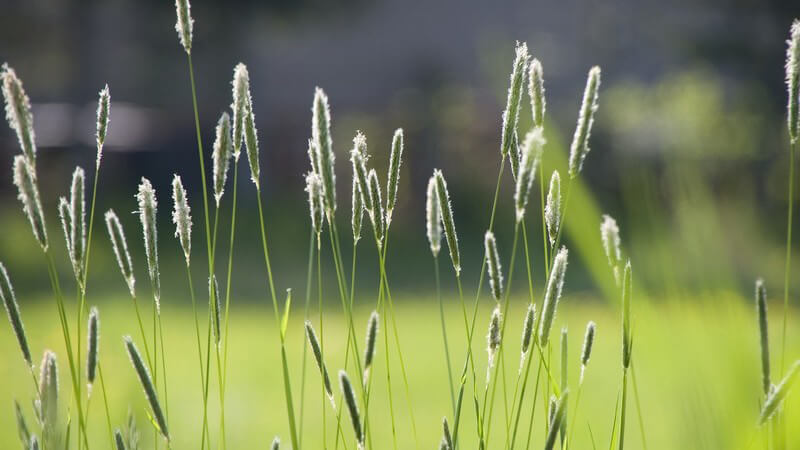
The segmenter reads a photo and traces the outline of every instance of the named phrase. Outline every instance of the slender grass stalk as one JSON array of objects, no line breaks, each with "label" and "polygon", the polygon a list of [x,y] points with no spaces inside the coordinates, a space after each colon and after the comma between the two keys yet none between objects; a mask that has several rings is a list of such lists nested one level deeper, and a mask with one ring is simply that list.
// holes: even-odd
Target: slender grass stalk
[{"label": "slender grass stalk", "polygon": [[545,450],[553,450],[560,429],[560,425],[563,421],[566,414],[567,401],[569,392],[568,390],[564,390],[555,404],[555,408],[551,410],[551,415],[552,419],[550,420],[549,429],[544,446]]},{"label": "slender grass stalk", "polygon": [[127,352],[144,391],[153,413],[153,417],[160,433],[161,433],[168,442],[170,438],[167,426],[166,417],[163,413],[157,394],[156,387],[144,362],[136,346],[130,336],[123,337]]},{"label": "slender grass stalk", "polygon": [[627,390],[628,370],[630,366],[632,351],[631,324],[630,312],[631,292],[631,266],[629,261],[625,267],[622,280],[622,325],[623,323],[622,344],[623,389],[620,422],[619,445],[619,450],[624,449],[624,442],[626,418],[627,400]]}]

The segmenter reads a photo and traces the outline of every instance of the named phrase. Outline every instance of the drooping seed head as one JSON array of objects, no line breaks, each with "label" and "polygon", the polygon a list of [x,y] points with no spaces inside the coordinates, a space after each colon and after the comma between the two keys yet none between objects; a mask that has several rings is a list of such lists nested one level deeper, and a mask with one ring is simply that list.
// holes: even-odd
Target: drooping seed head
[{"label": "drooping seed head", "polygon": [[244,126],[248,105],[251,101],[250,95],[249,74],[246,65],[239,63],[234,70],[234,75],[232,83],[232,101],[231,108],[233,112],[232,151],[235,162],[239,160],[241,148],[244,138]]},{"label": "drooping seed head", "polygon": [[433,177],[436,183],[436,196],[438,197],[439,209],[446,238],[448,245],[451,258],[456,275],[459,276],[461,268],[460,261],[460,255],[458,245],[458,241],[453,218],[450,198],[445,179],[441,170],[435,169],[433,173]]},{"label": "drooping seed head", "polygon": [[28,163],[28,159],[22,155],[18,155],[14,158],[13,175],[13,181],[18,190],[18,198],[23,205],[23,209],[32,227],[33,233],[45,253],[48,248],[48,241],[44,216],[42,207],[34,168]]},{"label": "drooping seed head", "polygon": [[230,118],[227,112],[223,112],[216,127],[216,133],[212,156],[213,168],[214,196],[218,208],[223,195],[227,178],[227,174],[230,164],[230,160],[233,154],[233,148],[231,134],[231,127]]},{"label": "drooping seed head", "polygon": [[270,448],[272,449],[270,450],[279,450],[280,446],[280,441],[279,437],[276,436],[273,440]]},{"label": "drooping seed head", "polygon": [[581,106],[576,128],[570,150],[569,165],[569,174],[571,178],[576,177],[581,170],[585,159],[590,150],[589,143],[595,113],[598,107],[598,94],[600,82],[600,76],[601,72],[599,67],[594,66],[589,72],[586,86]]},{"label": "drooping seed head", "polygon": [[142,227],[149,274],[153,288],[157,311],[160,315],[160,273],[158,259],[157,231],[156,226],[157,203],[155,190],[149,180],[143,177],[139,186],[136,197],[138,202],[139,212],[139,217]]},{"label": "drooping seed head", "polygon": [[370,196],[373,202],[373,209],[370,217],[378,239],[378,246],[382,247],[384,241],[386,229],[385,214],[382,201],[380,184],[375,169],[370,169],[368,176],[369,187],[370,191]]},{"label": "drooping seed head", "polygon": [[312,136],[318,155],[320,174],[323,181],[326,213],[331,217],[336,209],[335,176],[335,157],[332,147],[332,141],[330,133],[330,121],[331,121],[329,104],[327,96],[321,88],[316,87],[312,110]]},{"label": "drooping seed head", "polygon": [[545,209],[545,218],[550,246],[554,246],[558,231],[561,219],[561,189],[560,176],[558,171],[554,169],[550,182]]},{"label": "drooping seed head", "polygon": [[516,217],[517,223],[521,222],[524,217],[530,190],[534,180],[537,167],[540,161],[545,142],[541,128],[535,128],[527,133],[522,149],[522,159],[516,181],[515,193]]},{"label": "drooping seed head", "polygon": [[393,137],[387,183],[386,216],[387,228],[391,223],[392,215],[396,202],[400,171],[400,167],[402,163],[402,155],[404,147],[404,136],[402,128],[398,128],[395,132]]},{"label": "drooping seed head", "polygon": [[72,218],[70,232],[70,239],[72,246],[72,260],[73,270],[77,281],[82,285],[83,277],[83,264],[85,256],[86,240],[86,213],[85,190],[85,173],[81,167],[77,167],[73,173],[70,192],[70,207]]},{"label": "drooping seed head", "polygon": [[88,344],[87,357],[87,380],[89,387],[89,392],[91,392],[91,387],[95,379],[97,367],[99,351],[99,314],[96,307],[92,307],[89,316],[87,330],[87,340]]},{"label": "drooping seed head", "polygon": [[360,414],[358,409],[358,405],[352,385],[348,376],[344,370],[340,370],[339,374],[340,384],[344,399],[349,412],[357,441],[361,447],[364,445],[364,436],[362,430],[360,419]]},{"label": "drooping seed head", "polygon": [[351,213],[351,225],[354,242],[355,245],[360,240],[361,236],[362,223],[363,223],[364,208],[357,180],[354,176],[352,182],[352,197],[351,202],[352,208]]},{"label": "drooping seed head", "polygon": [[525,359],[530,346],[533,333],[533,329],[535,322],[535,305],[531,302],[527,309],[525,318],[524,320],[521,341],[521,354],[519,371],[521,372],[523,363]]},{"label": "drooping seed head", "polygon": [[186,264],[190,265],[191,247],[191,236],[192,224],[191,211],[188,202],[187,195],[179,175],[174,174],[172,185],[173,189],[172,193],[173,205],[172,220],[176,227],[175,235],[179,240],[185,256]]},{"label": "drooping seed head", "polygon": [[620,239],[619,228],[615,220],[610,215],[603,215],[603,220],[600,227],[601,237],[608,260],[614,274],[615,280],[619,286],[620,281],[620,266],[622,262],[622,258],[620,246]]},{"label": "drooping seed head", "polygon": [[622,289],[622,312],[623,334],[623,344],[622,348],[623,364],[623,368],[627,369],[630,364],[632,348],[631,325],[631,306],[632,284],[631,265],[629,260],[624,269]]},{"label": "drooping seed head", "polygon": [[453,450],[453,445],[452,438],[448,422],[446,417],[443,417],[442,421],[443,431],[443,441],[447,446],[447,450]]},{"label": "drooping seed head", "polygon": [[487,268],[489,279],[491,293],[495,300],[499,302],[501,299],[503,290],[502,286],[503,280],[502,269],[494,233],[488,230],[485,234],[484,245],[485,243],[485,256],[487,264]]},{"label": "drooping seed head", "polygon": [[[504,158],[511,149],[518,122],[519,112],[529,55],[526,43],[517,43],[515,56],[510,77],[510,82],[508,91],[506,108],[503,114],[503,120],[501,140],[501,154]],[[518,159],[512,157],[512,167],[518,163]]]},{"label": "drooping seed head", "polygon": [[596,329],[596,325],[593,321],[589,321],[586,328],[583,346],[581,356],[581,375],[580,379],[582,383],[584,371],[589,362],[594,341],[595,337]]},{"label": "drooping seed head", "polygon": [[45,350],[40,367],[39,389],[40,409],[40,418],[46,429],[52,430],[56,425],[58,413],[58,395],[59,391],[57,359],[55,353],[50,350]]},{"label": "drooping seed head", "polygon": [[487,369],[487,384],[490,377],[490,370],[494,367],[495,359],[501,343],[501,328],[502,316],[499,305],[496,305],[492,312],[487,337],[488,366]]},{"label": "drooping seed head", "polygon": [[221,313],[219,287],[215,274],[212,274],[209,278],[208,286],[209,300],[211,305],[214,336],[216,345],[219,345],[221,338]]},{"label": "drooping seed head", "polygon": [[31,439],[31,436],[23,413],[18,401],[14,400],[15,414],[17,425],[18,434],[20,439],[24,446],[27,446]]},{"label": "drooping seed head", "polygon": [[374,358],[377,337],[378,329],[378,322],[379,316],[377,311],[373,311],[368,321],[365,350],[364,363],[364,367],[365,373],[369,369]]},{"label": "drooping seed head", "polygon": [[193,21],[190,11],[190,4],[188,0],[176,0],[176,4],[177,22],[175,28],[178,34],[181,44],[184,48],[187,54],[191,54]]},{"label": "drooping seed head", "polygon": [[10,324],[18,342],[24,359],[29,367],[33,367],[31,355],[19,308],[10,278],[4,265],[0,262],[0,298],[2,300],[8,316]]},{"label": "drooping seed head", "polygon": [[2,89],[5,105],[6,117],[10,127],[15,131],[21,148],[33,172],[35,172],[36,156],[37,150],[35,142],[35,136],[30,101],[24,90],[22,82],[17,76],[14,70],[6,62],[0,70],[0,76],[2,79]]},{"label": "drooping seed head", "polygon": [[99,93],[99,97],[97,111],[96,136],[96,145],[97,149],[96,164],[96,169],[99,169],[104,145],[106,138],[108,128],[110,113],[110,91],[107,83]]},{"label": "drooping seed head", "polygon": [[308,195],[309,208],[312,226],[319,240],[320,233],[322,232],[322,225],[324,221],[324,214],[323,205],[324,201],[323,192],[323,186],[322,181],[319,175],[313,172],[309,172],[306,176],[306,185],[305,190]]},{"label": "drooping seed head", "polygon": [[545,444],[545,450],[552,450],[554,446],[561,427],[561,423],[564,418],[567,402],[569,390],[565,390],[561,393],[561,397],[557,401],[550,421],[550,425]]},{"label": "drooping seed head", "polygon": [[436,179],[433,175],[429,180],[426,192],[426,231],[432,254],[436,258],[440,252],[442,235],[441,216],[439,201],[436,189]]},{"label": "drooping seed head", "polygon": [[153,383],[149,372],[136,346],[129,335],[123,338],[129,357],[141,384],[152,411],[155,422],[158,426],[160,433],[168,440],[170,439],[166,421],[159,402],[156,389]]},{"label": "drooping seed head", "polygon": [[529,69],[529,95],[531,104],[533,123],[535,127],[543,128],[544,123],[544,117],[546,108],[545,91],[543,84],[543,73],[542,66],[539,60],[534,58],[531,63]]},{"label": "drooping seed head", "polygon": [[327,369],[323,359],[321,348],[320,344],[311,322],[307,320],[305,324],[307,338],[313,354],[317,363],[317,365],[323,380],[323,384],[327,395],[332,403],[333,401],[333,395]]},{"label": "drooping seed head", "polygon": [[121,224],[117,216],[113,210],[108,210],[105,214],[105,219],[108,233],[119,267],[129,289],[131,296],[135,298],[135,279],[132,262],[124,232]]},{"label": "drooping seed head", "polygon": [[125,442],[121,432],[118,428],[114,430],[114,438],[116,449],[117,450],[126,450]]},{"label": "drooping seed head", "polygon": [[774,389],[765,401],[759,419],[759,423],[762,424],[773,416],[795,381],[800,370],[800,359],[799,361],[795,361],[781,382]]},{"label": "drooping seed head", "polygon": [[800,134],[800,96],[800,20],[795,19],[791,26],[786,59],[786,80],[788,91],[788,126],[790,138],[793,143],[797,141]]},{"label": "drooping seed head", "polygon": [[755,285],[755,296],[759,329],[761,354],[762,374],[762,385],[765,396],[769,394],[771,385],[769,348],[768,329],[767,302],[767,295],[763,280],[758,278]]},{"label": "drooping seed head", "polygon": [[358,187],[364,208],[371,217],[374,211],[374,201],[370,191],[367,167],[368,155],[366,138],[363,133],[358,132],[353,140],[354,146],[350,154],[354,178]]},{"label": "drooping seed head", "polygon": [[567,247],[562,247],[559,251],[554,260],[548,281],[545,293],[542,316],[540,320],[539,333],[539,341],[542,346],[546,346],[549,340],[549,336],[556,313],[557,308],[562,292],[567,265],[568,253]]}]

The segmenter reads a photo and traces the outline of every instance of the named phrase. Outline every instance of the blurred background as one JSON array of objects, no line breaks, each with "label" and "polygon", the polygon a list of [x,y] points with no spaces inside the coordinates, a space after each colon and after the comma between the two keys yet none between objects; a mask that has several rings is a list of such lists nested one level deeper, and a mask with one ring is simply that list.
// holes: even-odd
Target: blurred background
[{"label": "blurred background", "polygon": [[[450,187],[469,291],[476,285],[499,161],[500,127],[516,40],[525,43],[543,65],[547,100],[545,175],[557,167],[563,171],[588,71],[593,64],[603,67],[599,107],[584,170],[571,200],[565,242],[571,248],[568,295],[587,304],[617,300],[598,234],[602,212],[613,215],[620,224],[624,248],[635,264],[637,294],[657,304],[683,300],[718,305],[723,297],[747,309],[754,278],[763,276],[774,299],[782,298],[788,164],[784,70],[786,41],[791,20],[800,15],[800,3],[789,1],[666,1],[658,2],[570,0],[562,2],[443,0],[439,1],[195,0],[193,55],[202,136],[208,168],[215,125],[221,113],[230,109],[233,68],[239,61],[248,64],[261,151],[263,197],[278,288],[304,293],[310,227],[304,186],[314,87],[324,88],[331,102],[333,139],[337,160],[340,232],[349,230],[350,168],[348,153],[357,129],[366,133],[373,164],[385,174],[393,130],[405,129],[405,150],[397,207],[391,229],[390,278],[399,303],[430,299],[434,288],[433,267],[424,231],[424,194],[432,169],[442,168]],[[0,20],[0,60],[8,62],[20,76],[33,105],[42,196],[64,279],[71,276],[57,224],[57,197],[66,194],[75,164],[93,172],[96,93],[108,82],[112,100],[110,125],[99,182],[97,215],[113,207],[125,225],[142,287],[146,277],[134,195],[141,176],[151,179],[160,197],[160,243],[166,308],[187,307],[182,257],[170,222],[172,173],[181,174],[188,189],[195,222],[196,280],[204,280],[201,188],[186,56],[174,31],[175,11],[171,0],[70,1],[48,0],[5,0]],[[11,161],[20,148],[10,127],[0,127],[0,131],[0,257],[8,267],[22,303],[49,300],[42,259],[11,184]],[[246,159],[242,157],[234,280],[237,300],[251,308],[264,306],[264,274],[253,188]],[[89,281],[92,304],[125,300],[125,292],[102,222],[97,222]],[[504,174],[496,226],[501,253],[507,262],[513,233],[512,181]],[[363,239],[357,268],[367,309],[378,277],[371,240]],[[541,241],[531,246],[535,282],[543,281]],[[524,96],[519,131],[524,135],[531,123],[528,96]],[[230,198],[222,204],[220,236],[228,236]],[[453,292],[450,268],[443,257],[443,290]],[[333,266],[324,262],[324,276],[334,294]],[[530,235],[541,236],[541,223],[531,220]],[[1,327],[5,346],[14,346],[9,333]],[[722,448],[719,440],[703,441],[708,448]],[[339,301],[333,294],[324,300],[334,309]],[[344,239],[345,262],[350,260],[349,239]],[[800,277],[792,277],[792,289],[800,289]],[[527,286],[523,275],[518,275],[519,290]],[[697,420],[687,413],[680,420]]]}]

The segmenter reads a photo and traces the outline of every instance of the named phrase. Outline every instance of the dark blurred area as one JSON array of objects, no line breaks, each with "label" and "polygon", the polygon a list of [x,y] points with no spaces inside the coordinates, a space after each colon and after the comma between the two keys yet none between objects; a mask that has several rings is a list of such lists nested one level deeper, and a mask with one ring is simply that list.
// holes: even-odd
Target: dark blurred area
[{"label": "dark blurred area", "polygon": [[[424,233],[425,184],[433,168],[443,168],[450,187],[469,280],[476,279],[499,160],[500,127],[515,41],[524,41],[543,65],[547,98],[547,151],[547,172],[564,164],[588,70],[593,64],[603,67],[600,106],[582,179],[596,211],[569,211],[572,236],[591,235],[592,243],[567,235],[566,243],[577,250],[571,284],[588,291],[599,279],[588,266],[603,263],[599,250],[599,212],[609,212],[619,220],[625,245],[638,266],[642,284],[656,297],[710,289],[745,289],[758,274],[777,286],[782,280],[788,153],[785,112],[784,58],[789,25],[800,13],[798,1],[569,1],[559,2],[446,0],[433,2],[391,0],[193,1],[193,58],[207,167],[217,119],[230,106],[232,69],[240,60],[249,66],[259,139],[267,222],[279,287],[304,287],[310,225],[303,186],[314,86],[324,87],[331,101],[338,179],[340,232],[349,231],[350,167],[347,154],[357,129],[366,132],[374,164],[385,174],[393,129],[404,127],[406,147],[388,260],[396,289],[417,292],[433,287],[432,266]],[[204,262],[201,193],[187,60],[174,30],[175,6],[170,0],[109,0],[105,1],[5,0],[0,20],[0,59],[15,68],[31,98],[40,156],[41,188],[54,244],[63,253],[55,211],[58,196],[66,194],[74,165],[93,168],[96,97],[106,82],[112,90],[111,122],[100,179],[91,282],[124,293],[102,221],[102,212],[113,207],[122,217],[143,284],[145,276],[133,196],[140,177],[149,177],[159,192],[162,270],[180,275],[182,261],[169,218],[171,173],[179,173],[190,190],[195,226],[195,260]],[[15,196],[10,167],[19,146],[10,127],[0,126],[1,183],[0,255],[21,285],[44,287],[41,258]],[[235,257],[236,285],[248,293],[264,292],[254,191],[244,157],[240,169],[240,215]],[[507,258],[513,227],[510,175],[505,175],[496,231]],[[378,286],[374,245],[364,238],[359,247],[359,276]],[[220,237],[229,233],[230,197],[221,210]],[[524,97],[520,133],[530,125],[528,98]],[[541,240],[531,245],[536,268],[541,266]],[[541,224],[532,220],[532,236],[541,236]],[[184,292],[178,281],[166,289]],[[349,239],[345,239],[345,261],[349,261]]]}]

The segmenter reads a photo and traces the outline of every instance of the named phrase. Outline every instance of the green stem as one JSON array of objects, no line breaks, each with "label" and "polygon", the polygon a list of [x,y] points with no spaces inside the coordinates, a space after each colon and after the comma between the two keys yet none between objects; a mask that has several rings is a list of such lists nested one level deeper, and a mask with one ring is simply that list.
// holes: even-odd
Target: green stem
[{"label": "green stem", "polygon": [[[189,264],[187,262],[186,269],[187,277],[192,305],[192,309],[194,318],[196,335],[196,340],[201,381],[201,393],[204,393],[205,379],[205,374],[203,370],[203,362],[202,350],[199,331],[199,324],[196,305],[196,298]],[[205,438],[208,433],[207,406],[207,397],[203,394],[203,418],[201,436],[201,450],[205,448]]]},{"label": "green stem", "polygon": [[441,294],[440,284],[439,263],[438,252],[434,257],[434,267],[436,287],[436,293],[440,311],[440,318],[445,354],[447,368],[449,391],[450,389],[451,405],[455,414],[456,405],[451,360],[448,342],[446,329],[444,308],[443,301]]},{"label": "green stem", "polygon": [[[308,321],[308,315],[310,300],[312,277],[313,279],[313,265],[315,242],[315,233],[313,227],[310,227],[309,247],[307,268],[306,291],[304,310],[304,319]],[[299,414],[299,436],[300,444],[302,447],[305,406],[306,363],[307,361],[307,350],[308,346],[303,345],[303,351],[301,371],[300,411]],[[323,389],[323,404],[325,394]],[[322,406],[324,408],[324,403]]]},{"label": "green stem", "polygon": [[627,387],[628,371],[625,369],[623,369],[623,386],[621,411],[620,420],[620,424],[619,447],[618,445],[619,450],[623,450],[624,446],[624,441],[626,418],[626,409],[627,391]]},{"label": "green stem", "polygon": [[102,395],[103,399],[106,418],[107,425],[109,436],[111,446],[108,448],[113,449],[114,447],[114,441],[112,428],[109,409],[105,385],[103,375],[102,366],[100,362],[98,362],[98,373],[100,381]]},{"label": "green stem", "polygon": [[786,245],[784,288],[783,317],[782,328],[781,374],[785,368],[785,358],[786,344],[787,326],[789,295],[789,286],[791,274],[791,258],[792,236],[793,205],[794,201],[794,171],[795,161],[796,141],[792,141],[790,148],[789,173],[788,202],[787,232]]},{"label": "green stem", "polygon": [[[231,285],[233,261],[233,254],[235,238],[238,186],[238,159],[234,164],[233,188],[232,211],[227,271],[225,307],[225,323],[223,359],[223,369],[222,396],[223,406],[225,403],[225,395],[227,383],[227,377],[229,322],[229,315],[231,295]],[[215,242],[216,240],[216,230],[215,232]]]},{"label": "green stem", "polygon": [[639,398],[636,373],[635,368],[635,364],[634,360],[631,360],[631,372],[633,384],[634,399],[636,403],[638,420],[642,442],[643,450],[647,450],[648,448],[646,438],[645,430],[642,413],[641,404]]}]

